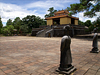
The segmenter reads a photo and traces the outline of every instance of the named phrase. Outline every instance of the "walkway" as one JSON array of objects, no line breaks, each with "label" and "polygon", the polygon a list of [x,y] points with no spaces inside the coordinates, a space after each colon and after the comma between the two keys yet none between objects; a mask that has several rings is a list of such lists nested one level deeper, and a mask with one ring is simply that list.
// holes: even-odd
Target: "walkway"
[{"label": "walkway", "polygon": [[[61,39],[60,37],[54,38],[55,37],[51,38],[30,37],[24,36],[26,37],[20,36],[14,36],[10,37],[0,37],[0,75],[60,75],[56,72],[55,71],[59,65],[60,57],[60,47]],[[92,39],[78,39],[72,38],[71,49],[73,61],[72,65],[73,64],[77,69],[72,75],[100,75],[100,53],[96,54],[94,53],[90,53],[90,52],[92,48]],[[100,38],[99,40],[99,50],[100,48]]]}]

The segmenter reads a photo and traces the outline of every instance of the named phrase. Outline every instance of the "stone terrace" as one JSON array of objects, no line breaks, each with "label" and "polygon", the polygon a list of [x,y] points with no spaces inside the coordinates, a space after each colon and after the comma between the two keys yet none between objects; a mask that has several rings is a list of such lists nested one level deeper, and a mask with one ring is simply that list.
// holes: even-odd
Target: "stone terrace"
[{"label": "stone terrace", "polygon": [[[26,37],[20,36],[13,36],[11,37],[0,37],[0,75],[62,75],[55,72],[55,71],[59,65],[60,57],[60,49],[61,37],[51,38],[46,38],[34,37],[30,37],[24,36]],[[70,75],[100,75],[100,53],[96,54],[97,53],[90,53],[90,52],[92,48],[92,39],[80,39],[72,38],[71,49],[72,54],[73,62],[72,64],[78,69],[73,73]],[[100,38],[99,40],[99,50],[100,48]]]}]

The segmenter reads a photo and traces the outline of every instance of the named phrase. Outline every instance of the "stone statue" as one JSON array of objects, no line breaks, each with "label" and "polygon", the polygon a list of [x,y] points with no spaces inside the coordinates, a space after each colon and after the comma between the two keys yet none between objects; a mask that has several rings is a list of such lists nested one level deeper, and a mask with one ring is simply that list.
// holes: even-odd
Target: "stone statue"
[{"label": "stone statue", "polygon": [[60,62],[60,66],[56,71],[66,74],[68,74],[77,69],[73,67],[75,66],[70,65],[72,64],[71,49],[70,51],[71,37],[69,35],[69,31],[70,27],[68,24],[65,28],[64,26],[65,31],[66,31],[67,28],[67,32],[65,32],[65,34],[67,33],[67,35],[66,35],[62,37],[60,51],[61,51]]},{"label": "stone statue", "polygon": [[95,53],[99,53],[98,44],[98,33],[97,32],[98,28],[96,28],[92,31],[94,32],[93,41],[92,48],[93,46],[92,51],[89,52]]}]

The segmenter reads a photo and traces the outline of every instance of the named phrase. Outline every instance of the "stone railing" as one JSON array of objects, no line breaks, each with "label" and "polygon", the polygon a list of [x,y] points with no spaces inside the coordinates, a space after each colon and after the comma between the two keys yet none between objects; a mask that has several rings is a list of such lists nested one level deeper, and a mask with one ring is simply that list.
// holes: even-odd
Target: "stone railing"
[{"label": "stone railing", "polygon": [[43,30],[39,31],[36,33],[36,37],[37,36],[43,32],[45,31]]},{"label": "stone railing", "polygon": [[[53,30],[52,28],[51,30],[50,30],[45,33],[45,37],[53,37],[53,33],[54,35]],[[49,36],[49,34],[50,34],[50,35]]]}]

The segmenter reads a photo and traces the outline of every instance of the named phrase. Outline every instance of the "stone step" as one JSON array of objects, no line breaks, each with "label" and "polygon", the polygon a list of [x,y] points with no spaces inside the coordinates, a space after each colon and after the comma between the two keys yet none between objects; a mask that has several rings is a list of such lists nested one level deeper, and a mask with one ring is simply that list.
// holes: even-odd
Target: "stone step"
[{"label": "stone step", "polygon": [[51,27],[46,28],[48,29],[43,29],[45,30],[35,36],[39,37],[45,37],[45,33],[51,29]]}]

